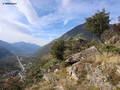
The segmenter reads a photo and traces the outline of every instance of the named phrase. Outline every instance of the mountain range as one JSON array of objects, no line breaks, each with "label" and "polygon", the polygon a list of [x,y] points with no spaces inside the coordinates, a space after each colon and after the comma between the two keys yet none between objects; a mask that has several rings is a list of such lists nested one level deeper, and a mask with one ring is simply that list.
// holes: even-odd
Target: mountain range
[{"label": "mountain range", "polygon": [[32,53],[40,48],[41,47],[35,44],[28,43],[24,42],[20,42],[12,43],[13,44],[0,40],[0,58],[7,57],[5,56],[18,55],[26,55],[28,53]]},{"label": "mountain range", "polygon": [[15,42],[17,43],[12,43],[12,45],[18,48],[23,52],[32,52],[30,53],[34,52],[40,48],[41,46],[35,44],[23,42]]},{"label": "mountain range", "polygon": [[0,40],[0,46],[10,51],[21,52],[22,52],[19,48],[15,47],[11,44],[7,42]]}]

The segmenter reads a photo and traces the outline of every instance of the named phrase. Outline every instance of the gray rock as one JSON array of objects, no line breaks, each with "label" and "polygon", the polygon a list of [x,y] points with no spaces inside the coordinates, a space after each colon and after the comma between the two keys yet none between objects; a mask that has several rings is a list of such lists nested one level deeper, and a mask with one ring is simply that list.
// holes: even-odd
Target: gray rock
[{"label": "gray rock", "polygon": [[107,81],[107,76],[103,75],[103,72],[102,74],[104,67],[105,69],[105,66],[99,65],[94,69],[94,72],[93,70],[92,75],[89,75],[88,73],[87,78],[90,82],[89,82],[91,86],[95,86],[96,87],[101,89],[99,90],[115,90],[115,87],[111,84],[108,82]]},{"label": "gray rock", "polygon": [[55,68],[54,73],[57,74],[59,70],[57,68],[56,70]]},{"label": "gray rock", "polygon": [[77,74],[77,69],[74,65],[72,68],[72,73],[71,78],[77,81],[79,80],[79,76]]},{"label": "gray rock", "polygon": [[116,75],[120,76],[120,66],[118,65],[116,65],[117,69],[115,73],[116,73]]},{"label": "gray rock", "polygon": [[115,73],[116,73],[116,75],[120,76],[120,69],[117,69]]},{"label": "gray rock", "polygon": [[72,67],[68,67],[67,70],[69,76],[71,76],[72,72]]},{"label": "gray rock", "polygon": [[92,64],[87,62],[85,64],[85,68],[89,74],[90,71],[91,73],[92,68]]},{"label": "gray rock", "polygon": [[71,55],[64,61],[67,62],[75,62],[79,61],[82,56],[81,57],[81,52],[79,53],[77,53],[73,55]]},{"label": "gray rock", "polygon": [[67,70],[70,77],[71,75],[71,78],[77,81],[79,80],[79,75],[77,73],[77,69],[76,65],[80,63],[81,62],[77,63],[76,63],[72,65],[72,66],[67,68]]},{"label": "gray rock", "polygon": [[79,61],[84,58],[89,58],[87,57],[98,55],[102,55],[102,53],[98,50],[97,49],[95,46],[93,46],[79,53],[73,54],[75,55],[70,55],[66,60],[65,62],[73,62],[71,63]]}]

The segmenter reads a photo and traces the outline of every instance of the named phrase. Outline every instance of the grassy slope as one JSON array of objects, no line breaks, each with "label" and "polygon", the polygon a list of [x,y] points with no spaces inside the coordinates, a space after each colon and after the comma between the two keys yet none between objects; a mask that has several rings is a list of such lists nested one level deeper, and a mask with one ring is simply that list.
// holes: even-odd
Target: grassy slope
[{"label": "grassy slope", "polygon": [[[53,88],[54,87],[58,85],[62,86],[65,90],[99,90],[98,88],[94,87],[93,86],[89,87],[88,82],[87,78],[86,80],[86,75],[84,72],[82,76],[85,76],[85,78],[80,79],[80,80],[81,81],[77,82],[72,79],[71,78],[67,73],[66,69],[67,67],[65,68],[61,68],[57,73],[56,75],[54,72],[51,72],[48,74],[52,75],[50,76],[58,81],[50,83],[47,82],[43,79],[42,79],[36,84],[26,89],[27,90],[36,90],[34,89],[39,90],[52,90]],[[103,71],[107,71],[103,73],[110,73],[110,72],[109,68],[110,69],[109,65],[112,64],[113,66],[116,65],[120,65],[120,56],[115,54],[111,54],[113,53],[109,54],[109,58],[107,58],[104,56],[101,57],[97,56],[96,55],[96,59],[95,61],[94,57],[86,58],[88,59],[83,60],[81,65],[78,67],[81,67],[81,72],[85,69],[83,68],[82,70],[82,68],[84,64],[84,63],[89,62],[87,63],[91,62],[91,64],[92,62],[94,69],[97,65],[102,64],[106,65],[106,69]],[[103,54],[106,55],[106,53]],[[114,57],[114,61],[113,59]]]}]

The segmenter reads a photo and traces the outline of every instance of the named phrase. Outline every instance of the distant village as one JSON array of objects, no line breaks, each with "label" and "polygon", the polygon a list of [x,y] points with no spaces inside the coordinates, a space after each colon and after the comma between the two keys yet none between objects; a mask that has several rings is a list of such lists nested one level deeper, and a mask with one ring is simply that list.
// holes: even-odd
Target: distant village
[{"label": "distant village", "polygon": [[17,77],[19,74],[20,77],[26,75],[26,69],[28,69],[28,67],[33,63],[29,62],[28,64],[23,64],[22,66],[21,60],[22,62],[22,58],[18,59],[20,58],[17,57],[18,62],[21,68],[21,70],[11,70],[11,68],[4,68],[4,72],[3,77]]}]

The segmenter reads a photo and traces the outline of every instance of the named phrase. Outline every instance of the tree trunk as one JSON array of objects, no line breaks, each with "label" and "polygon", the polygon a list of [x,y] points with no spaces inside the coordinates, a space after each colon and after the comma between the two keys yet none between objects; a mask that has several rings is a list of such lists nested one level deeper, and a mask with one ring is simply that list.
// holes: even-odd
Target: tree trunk
[{"label": "tree trunk", "polygon": [[100,36],[98,36],[99,40],[100,48],[100,52],[102,49],[102,44]]}]

